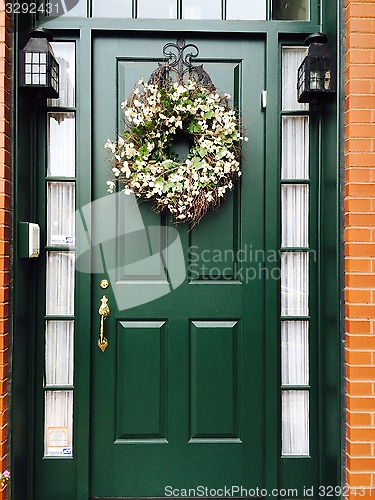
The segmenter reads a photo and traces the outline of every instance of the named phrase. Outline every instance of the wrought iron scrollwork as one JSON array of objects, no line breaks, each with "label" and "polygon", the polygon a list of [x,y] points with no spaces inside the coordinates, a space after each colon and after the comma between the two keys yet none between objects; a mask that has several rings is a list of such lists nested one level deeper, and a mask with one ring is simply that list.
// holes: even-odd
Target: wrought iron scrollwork
[{"label": "wrought iron scrollwork", "polygon": [[216,89],[208,73],[203,69],[203,65],[196,65],[191,61],[199,55],[199,50],[197,46],[191,43],[187,44],[184,39],[179,39],[174,43],[167,43],[163,48],[163,53],[166,61],[163,65],[159,63],[159,67],[153,71],[149,79],[149,83],[162,87],[166,85],[167,81],[172,78],[172,74],[176,74],[176,81],[181,85],[184,81],[185,74],[188,78],[193,79],[203,86],[207,88],[211,91],[215,91]]}]

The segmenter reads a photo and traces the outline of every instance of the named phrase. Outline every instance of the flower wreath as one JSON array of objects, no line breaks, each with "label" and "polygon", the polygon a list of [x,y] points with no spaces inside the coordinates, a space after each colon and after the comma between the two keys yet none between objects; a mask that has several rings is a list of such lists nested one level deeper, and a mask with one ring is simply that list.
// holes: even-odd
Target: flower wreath
[{"label": "flower wreath", "polygon": [[[129,102],[125,100],[121,105],[125,115],[125,130],[115,143],[108,139],[105,145],[111,152],[111,163],[115,179],[123,183],[125,193],[153,200],[157,211],[169,210],[176,222],[188,221],[192,228],[206,213],[210,206],[215,207],[219,205],[226,192],[233,188],[235,180],[241,175],[240,166],[241,151],[238,145],[239,141],[248,139],[242,136],[236,113],[228,104],[229,94],[220,95],[213,88],[206,87],[193,80],[189,80],[185,83],[167,82],[161,88],[156,84],[144,82],[142,78],[135,88]],[[188,134],[191,145],[187,158],[179,160],[170,150],[174,137],[179,130]],[[107,181],[108,191],[113,192],[116,183],[112,181]]]}]

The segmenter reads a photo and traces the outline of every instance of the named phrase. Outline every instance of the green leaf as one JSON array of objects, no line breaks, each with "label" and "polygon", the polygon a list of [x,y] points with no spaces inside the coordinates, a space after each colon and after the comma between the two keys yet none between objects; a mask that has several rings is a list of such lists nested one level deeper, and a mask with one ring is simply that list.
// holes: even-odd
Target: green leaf
[{"label": "green leaf", "polygon": [[138,152],[140,156],[147,156],[149,153],[148,149],[146,145],[142,145],[139,149]]},{"label": "green leaf", "polygon": [[217,154],[218,157],[221,158],[226,154],[227,150],[226,146],[225,148],[224,146]]},{"label": "green leaf", "polygon": [[204,114],[204,118],[207,119],[211,119],[214,115],[214,111],[212,110],[210,110],[205,113]]},{"label": "green leaf", "polygon": [[208,150],[204,148],[200,147],[196,147],[198,148],[196,149],[198,154],[199,154],[201,158],[204,158],[207,153]]},{"label": "green leaf", "polygon": [[200,169],[202,167],[202,163],[198,157],[196,155],[192,160],[192,167],[196,169]]},{"label": "green leaf", "polygon": [[192,133],[200,133],[201,131],[201,127],[196,121],[192,121],[187,127],[187,130]]}]

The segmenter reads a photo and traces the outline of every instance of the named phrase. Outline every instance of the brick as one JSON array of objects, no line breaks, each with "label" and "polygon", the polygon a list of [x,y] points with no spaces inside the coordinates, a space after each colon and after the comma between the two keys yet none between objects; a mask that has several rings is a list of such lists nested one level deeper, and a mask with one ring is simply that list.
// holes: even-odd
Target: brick
[{"label": "brick", "polygon": [[353,317],[362,318],[375,318],[375,305],[371,304],[355,305],[357,304],[347,304],[346,307],[346,312],[348,317],[350,317],[355,318]]},{"label": "brick", "polygon": [[[374,115],[374,110],[355,110],[348,110],[346,113],[346,123],[369,123],[373,121]],[[360,90],[357,87],[357,82],[363,83],[363,80],[350,80],[347,85],[346,90],[347,94],[351,92],[355,93],[355,90]],[[345,141],[351,145],[350,151],[353,151],[353,147],[351,144],[356,139],[352,139]],[[368,144],[367,150],[369,150],[372,146],[371,140],[367,140]],[[372,79],[369,83],[371,88],[373,84]],[[363,145],[362,149],[358,149],[358,151],[363,151]],[[358,139],[360,141],[364,139]]]},{"label": "brick", "polygon": [[371,456],[372,445],[371,444],[361,443],[356,443],[348,442],[347,445],[347,452],[349,457],[358,457]]},{"label": "brick", "polygon": [[365,411],[374,412],[375,410],[375,397],[349,397],[347,401],[347,406],[348,410],[353,411]]},{"label": "brick", "polygon": [[353,47],[357,47],[363,49],[371,49],[375,48],[375,35],[371,33],[350,33],[348,37],[347,38],[347,42],[348,46]]},{"label": "brick", "polygon": [[[346,182],[350,183],[350,187],[347,191],[347,196],[357,196],[359,193],[359,196],[364,197],[369,196],[368,194],[364,193],[362,194],[357,186],[361,186],[366,183],[370,183],[372,176],[372,169],[366,168],[350,168],[346,170]],[[370,194],[371,197],[374,194]]]},{"label": "brick", "polygon": [[345,202],[344,207],[346,212],[370,212],[371,208],[371,200],[369,199],[353,198],[346,198],[344,204]]},{"label": "brick", "polygon": [[[372,139],[368,138],[350,138],[350,140],[346,140],[345,145],[345,149],[347,153],[354,152],[358,152],[362,153],[364,151],[372,151]],[[372,110],[354,110],[350,109],[352,110],[347,111],[346,116],[347,122],[357,116],[372,116],[373,112]]]},{"label": "brick", "polygon": [[370,427],[371,425],[372,418],[371,413],[367,413],[347,411],[347,423],[352,427]]},{"label": "brick", "polygon": [[347,20],[346,29],[347,27],[347,32],[351,32],[374,33],[375,31],[375,21],[371,19],[364,19],[350,18]]},{"label": "brick", "polygon": [[[375,77],[375,64],[350,64],[346,72],[347,79],[354,78],[352,79],[358,78],[358,79],[362,78],[366,79]],[[357,107],[352,105],[351,100],[351,96],[347,101],[347,105],[346,109]],[[350,102],[350,107],[349,105]]]},{"label": "brick", "polygon": [[371,260],[367,259],[352,258],[348,257],[345,260],[345,269],[347,273],[357,272],[364,273],[370,273],[371,271]]},{"label": "brick", "polygon": [[375,349],[375,336],[373,335],[367,334],[369,335],[347,335],[346,340],[346,344],[348,348],[355,349]]},{"label": "brick", "polygon": [[372,386],[373,382],[353,381],[347,381],[346,385],[347,393],[351,396],[362,396],[368,394],[372,394]]},{"label": "brick", "polygon": [[367,443],[365,442],[375,442],[375,428],[355,428],[347,427],[347,433],[348,439],[352,440],[351,441]]},{"label": "brick", "polygon": [[[375,366],[369,367],[347,365],[347,375],[348,379],[353,380],[373,380],[375,377]],[[1,377],[1,365],[0,367],[0,379]],[[374,409],[375,411],[375,407],[374,405]]]},{"label": "brick", "polygon": [[[367,94],[371,94],[373,89],[372,88],[372,80],[370,79],[367,80],[363,79],[351,79],[347,81],[345,87],[346,95],[355,94],[353,95]],[[368,64],[373,62],[373,56],[372,51],[362,50],[356,51],[350,51],[351,56],[349,61],[352,63],[361,63]],[[371,116],[371,112],[369,109],[368,112]],[[352,120],[347,121],[349,124]]]},{"label": "brick", "polygon": [[355,471],[359,471],[363,472],[368,471],[372,472],[374,470],[375,466],[375,457],[371,458],[370,457],[364,458],[357,458],[353,460],[350,456],[347,459],[347,465],[350,470]]},{"label": "brick", "polygon": [[[372,364],[372,353],[367,351],[347,350],[346,351],[346,361],[348,364],[357,365],[368,365]],[[0,352],[0,364],[1,362],[1,350]],[[369,393],[371,393],[371,386],[369,389]]]},{"label": "brick", "polygon": [[345,218],[346,222],[346,226],[355,226],[360,227],[358,226],[374,227],[375,225],[375,214],[356,214],[348,213],[350,214],[346,214]]},{"label": "brick", "polygon": [[[372,295],[371,290],[346,289],[345,292],[345,298],[346,302],[350,303],[363,304],[368,304],[372,302]],[[1,274],[0,276],[0,284],[1,282]]]},{"label": "brick", "polygon": [[367,3],[367,2],[352,3],[352,2],[347,5],[347,18],[375,18],[375,5],[371,2]]},{"label": "brick", "polygon": [[8,334],[1,334],[0,337],[0,349],[6,349],[8,346],[9,341],[8,340]]},{"label": "brick", "polygon": [[[346,328],[346,331],[348,335],[352,334],[366,334],[371,332],[370,323],[368,320],[358,319],[354,319],[350,318],[352,319],[347,319],[345,324]],[[357,342],[360,342],[359,338]],[[354,338],[353,341],[355,340]]]},{"label": "brick", "polygon": [[354,274],[350,273],[346,275],[346,284],[348,287],[359,288],[374,288],[375,286],[375,275],[367,274]]},{"label": "brick", "polygon": [[[346,476],[347,484],[348,484],[353,488],[355,487],[360,488],[364,486],[370,486],[371,484],[371,474],[365,473],[354,473],[348,470]],[[358,498],[357,496],[353,498]]]},{"label": "brick", "polygon": [[[365,109],[374,109],[375,105],[375,96],[371,95],[353,95],[349,97],[351,98],[350,99],[346,99],[346,108],[347,110],[350,102],[350,108]],[[1,56],[1,51],[0,54]]]},{"label": "brick", "polygon": [[363,350],[370,349],[375,349],[375,335],[348,335],[346,339],[346,344],[349,349],[359,349]]},{"label": "brick", "polygon": [[[375,243],[370,243],[364,242],[358,243],[347,242],[345,245],[345,255],[353,257],[375,257]],[[0,243],[0,250],[1,248],[1,241]]]},{"label": "brick", "polygon": [[371,152],[369,153],[354,153],[350,155],[350,161],[347,165],[351,167],[375,167],[375,153]]},{"label": "brick", "polygon": [[[374,57],[372,51],[369,49],[362,49],[350,47],[347,53],[346,57],[346,61],[348,65],[352,65],[374,64]],[[356,79],[352,78],[347,80],[348,83]],[[347,91],[347,95],[351,92]],[[353,92],[356,93],[358,92]]]},{"label": "brick", "polygon": [[345,241],[350,242],[358,242],[371,241],[371,230],[366,228],[361,229],[357,228],[347,228],[345,231]]}]

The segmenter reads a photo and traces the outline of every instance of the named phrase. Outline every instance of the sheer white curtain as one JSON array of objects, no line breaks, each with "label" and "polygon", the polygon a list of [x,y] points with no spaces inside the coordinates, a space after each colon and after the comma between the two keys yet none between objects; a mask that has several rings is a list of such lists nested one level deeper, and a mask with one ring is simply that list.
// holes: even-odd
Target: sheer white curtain
[{"label": "sheer white curtain", "polygon": [[47,189],[47,245],[74,245],[75,225],[75,182],[48,182]]},{"label": "sheer white curtain", "polygon": [[309,208],[309,186],[305,184],[283,184],[281,192],[282,226],[282,247],[308,247],[308,230]]},{"label": "sheer white curtain", "polygon": [[299,179],[309,179],[309,116],[284,116],[282,120],[282,156],[281,177],[286,180]]},{"label": "sheer white curtain", "polygon": [[47,253],[47,269],[46,292],[46,315],[74,315],[74,253],[66,252],[51,252]]},{"label": "sheer white curtain", "polygon": [[47,391],[45,394],[45,456],[72,456],[72,435],[73,413],[73,391]]},{"label": "sheer white curtain", "polygon": [[308,301],[309,295],[309,254],[306,252],[284,252],[281,256],[281,312],[282,316],[307,316],[309,313]]},{"label": "sheer white curtain", "polygon": [[302,103],[298,103],[297,98],[297,71],[308,50],[306,47],[283,47],[282,52],[282,110],[304,110],[308,109],[308,104]]},{"label": "sheer white curtain", "polygon": [[45,355],[45,384],[49,386],[52,385],[73,385],[73,379],[74,331],[74,321],[54,320],[48,320],[46,324]]},{"label": "sheer white curtain", "polygon": [[282,385],[300,385],[305,386],[309,384],[309,338],[308,340],[309,325],[308,321],[283,321],[281,325],[281,335]]},{"label": "sheer white curtain", "polygon": [[284,390],[282,394],[282,455],[309,455],[309,392],[305,390]]},{"label": "sheer white curtain", "polygon": [[48,154],[47,175],[52,176],[75,177],[75,114],[72,112],[63,113],[57,112],[48,113]]}]

